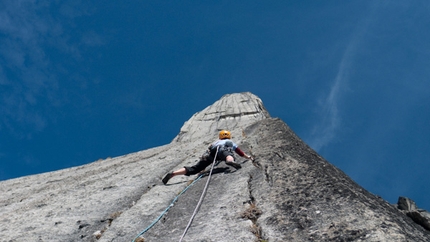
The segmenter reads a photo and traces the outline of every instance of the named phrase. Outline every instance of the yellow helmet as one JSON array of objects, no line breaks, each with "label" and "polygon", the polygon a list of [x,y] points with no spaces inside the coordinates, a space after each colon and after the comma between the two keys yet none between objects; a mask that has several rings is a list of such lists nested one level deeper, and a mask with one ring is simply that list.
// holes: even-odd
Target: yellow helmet
[{"label": "yellow helmet", "polygon": [[223,130],[219,132],[219,139],[231,139],[231,134],[230,132],[226,130]]}]

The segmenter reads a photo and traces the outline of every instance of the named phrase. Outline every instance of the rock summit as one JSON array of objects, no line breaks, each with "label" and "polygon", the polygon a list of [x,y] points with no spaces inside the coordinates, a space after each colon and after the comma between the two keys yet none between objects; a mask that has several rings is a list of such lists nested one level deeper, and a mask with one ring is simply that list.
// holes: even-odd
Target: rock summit
[{"label": "rock summit", "polygon": [[[169,171],[194,164],[212,141],[217,138],[217,132],[222,129],[230,129],[234,140],[241,148],[256,158],[254,162],[237,157],[242,168],[237,170],[221,163],[216,166],[202,204],[183,241],[271,241],[430,241],[430,232],[410,218],[406,213],[379,197],[367,191],[353,181],[343,172],[328,162],[307,145],[280,119],[270,117],[260,98],[251,93],[227,94],[186,121],[176,137],[169,144],[122,156],[98,161],[78,167],[13,179],[0,182],[0,241],[16,242],[27,241],[155,241],[178,241],[187,225],[209,176],[202,177],[186,190],[173,204],[167,212],[163,214],[173,201],[197,176],[178,176],[171,179],[168,185],[162,185],[161,178]],[[137,235],[154,222],[162,214],[160,220],[138,238]],[[410,206],[408,212],[417,211],[416,207]]]}]

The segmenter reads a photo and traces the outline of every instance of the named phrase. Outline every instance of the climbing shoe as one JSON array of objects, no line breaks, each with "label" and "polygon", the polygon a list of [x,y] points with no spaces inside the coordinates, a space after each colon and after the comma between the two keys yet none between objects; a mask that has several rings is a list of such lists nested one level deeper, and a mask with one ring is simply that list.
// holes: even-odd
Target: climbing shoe
[{"label": "climbing shoe", "polygon": [[236,169],[240,169],[241,167],[241,165],[235,162],[230,162],[226,161],[225,163],[227,163],[225,164],[233,167]]},{"label": "climbing shoe", "polygon": [[167,184],[167,183],[173,176],[173,172],[168,172],[170,173],[166,174],[162,180],[163,184]]}]

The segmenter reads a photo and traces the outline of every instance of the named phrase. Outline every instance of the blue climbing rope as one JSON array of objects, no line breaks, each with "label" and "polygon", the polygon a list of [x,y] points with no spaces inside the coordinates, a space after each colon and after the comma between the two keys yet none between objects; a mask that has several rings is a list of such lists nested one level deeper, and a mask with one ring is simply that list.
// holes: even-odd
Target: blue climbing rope
[{"label": "blue climbing rope", "polygon": [[196,182],[204,176],[202,173],[201,175],[200,175],[180,193],[175,197],[171,203],[162,213],[159,217],[155,220],[146,228],[135,237],[132,242],[135,242],[135,240],[146,232],[156,224],[171,207],[173,207],[174,204],[180,196],[184,193]]}]

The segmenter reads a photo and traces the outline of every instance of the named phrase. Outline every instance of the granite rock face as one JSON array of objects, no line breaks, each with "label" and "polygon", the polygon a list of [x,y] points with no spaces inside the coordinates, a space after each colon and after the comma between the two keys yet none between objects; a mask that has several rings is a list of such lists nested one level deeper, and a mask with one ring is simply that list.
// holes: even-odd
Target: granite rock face
[{"label": "granite rock face", "polygon": [[[186,122],[181,129],[179,135],[174,140],[178,142],[189,142],[202,139],[207,140],[216,139],[220,130],[225,129],[239,132],[254,122],[270,117],[270,115],[264,107],[261,99],[250,93],[241,93],[239,94],[229,94],[225,95],[219,100],[212,105],[193,115],[191,119]],[[240,133],[237,134],[238,137]]]},{"label": "granite rock face", "polygon": [[413,200],[410,199],[405,197],[399,197],[398,202],[398,208],[401,210],[414,221],[418,224],[419,224],[426,229],[430,231],[430,213],[427,211],[423,209],[418,208]]},{"label": "granite rock face", "polygon": [[[250,93],[238,93],[225,96],[187,121],[170,144],[119,157],[101,160],[82,166],[0,182],[0,226],[1,241],[131,241],[163,213],[173,200],[196,176],[178,176],[171,179],[167,185],[161,184],[161,177],[169,171],[195,164],[208,145],[215,139],[220,129],[231,129],[234,141],[246,152],[256,157],[255,162],[237,158],[243,169],[236,170],[222,163],[215,167],[204,201],[183,241],[430,241],[430,233],[397,208],[360,187],[341,171],[326,161],[309,147],[280,119],[271,118],[258,97]],[[205,186],[208,175],[199,180],[183,194],[177,200],[155,225],[135,241],[179,241]]]}]

